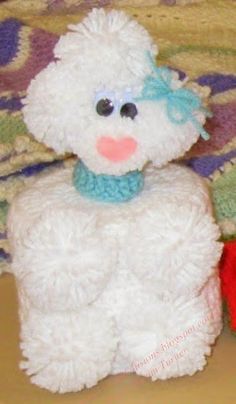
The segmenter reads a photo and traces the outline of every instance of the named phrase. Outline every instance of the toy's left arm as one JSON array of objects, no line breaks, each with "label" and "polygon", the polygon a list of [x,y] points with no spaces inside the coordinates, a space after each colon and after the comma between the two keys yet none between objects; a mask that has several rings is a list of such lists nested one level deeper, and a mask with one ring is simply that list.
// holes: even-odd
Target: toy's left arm
[{"label": "toy's left arm", "polygon": [[[211,206],[204,189],[199,186],[200,182],[196,176],[185,168],[174,166],[177,172],[170,196],[163,195],[163,200],[159,199],[154,207],[149,210],[135,225],[129,239],[129,250],[133,252],[129,256],[129,265],[144,285],[161,295],[192,295],[198,293],[210,277],[217,274],[217,264],[220,258],[222,250],[222,245],[219,241],[220,233],[211,212]],[[188,175],[192,185],[185,180]],[[166,167],[166,171],[171,169]]]}]

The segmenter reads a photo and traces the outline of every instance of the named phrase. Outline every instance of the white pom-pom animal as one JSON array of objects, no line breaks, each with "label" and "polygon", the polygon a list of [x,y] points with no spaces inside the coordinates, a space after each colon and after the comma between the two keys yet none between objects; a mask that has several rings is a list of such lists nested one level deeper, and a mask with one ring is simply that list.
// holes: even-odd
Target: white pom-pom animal
[{"label": "white pom-pom animal", "polygon": [[69,27],[71,31],[60,38],[55,48],[55,60],[31,82],[25,101],[24,116],[28,128],[37,139],[59,152],[72,152],[80,158],[74,169],[68,168],[40,178],[16,198],[12,205],[8,220],[8,230],[13,256],[12,269],[17,281],[21,327],[21,348],[25,360],[21,365],[34,383],[55,392],[77,391],[92,386],[108,375],[124,372],[135,372],[153,380],[193,374],[204,367],[212,346],[221,329],[221,305],[217,267],[221,251],[218,229],[212,217],[208,192],[198,177],[187,168],[168,162],[184,154],[200,136],[208,136],[201,126],[205,120],[205,113],[197,94],[183,87],[176,74],[169,69],[156,67],[154,61],[157,49],[145,29],[121,12],[116,11],[106,12],[101,9],[92,11],[82,23]]}]

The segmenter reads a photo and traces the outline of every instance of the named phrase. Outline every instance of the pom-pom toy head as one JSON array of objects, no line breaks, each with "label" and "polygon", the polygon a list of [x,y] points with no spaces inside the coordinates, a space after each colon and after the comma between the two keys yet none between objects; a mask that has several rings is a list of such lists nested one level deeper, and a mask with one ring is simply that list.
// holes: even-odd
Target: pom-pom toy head
[{"label": "pom-pom toy head", "polygon": [[199,96],[189,90],[182,88],[182,83],[171,70],[164,68],[157,68],[154,63],[157,49],[149,35],[144,28],[120,11],[106,12],[102,9],[94,9],[80,24],[69,26],[72,31],[61,37],[54,50],[55,60],[31,82],[25,102],[24,115],[26,123],[35,137],[60,153],[71,152],[77,155],[91,171],[97,174],[106,174],[120,176],[135,170],[141,170],[146,162],[151,161],[159,167],[180,156],[191,147],[201,134],[206,135],[201,126],[205,119],[205,112],[201,108]]}]

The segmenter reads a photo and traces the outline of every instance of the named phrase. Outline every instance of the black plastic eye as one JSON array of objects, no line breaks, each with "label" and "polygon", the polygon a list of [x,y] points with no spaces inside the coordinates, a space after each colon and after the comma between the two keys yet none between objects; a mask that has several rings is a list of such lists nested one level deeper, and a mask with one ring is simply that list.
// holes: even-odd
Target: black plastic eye
[{"label": "black plastic eye", "polygon": [[111,115],[114,109],[114,106],[111,100],[106,98],[99,100],[96,106],[96,110],[99,115],[107,117],[107,116]]},{"label": "black plastic eye", "polygon": [[136,118],[135,117],[138,113],[136,105],[133,103],[127,103],[123,105],[120,110],[120,115],[123,117],[130,117],[132,119]]}]

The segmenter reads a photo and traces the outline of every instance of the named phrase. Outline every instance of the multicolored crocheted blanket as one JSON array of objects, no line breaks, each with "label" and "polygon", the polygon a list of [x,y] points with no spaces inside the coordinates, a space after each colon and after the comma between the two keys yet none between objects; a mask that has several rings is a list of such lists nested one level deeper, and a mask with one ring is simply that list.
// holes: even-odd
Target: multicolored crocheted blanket
[{"label": "multicolored crocheted blanket", "polygon": [[[234,1],[202,1],[190,6],[179,6],[167,7],[166,5],[152,6],[158,3],[166,4],[187,3],[187,1],[173,1],[169,0],[157,1],[99,1],[103,5],[109,4],[121,6],[149,29],[159,45],[159,62],[179,70],[183,78],[186,72],[190,78],[202,86],[208,86],[211,90],[210,106],[214,115],[205,125],[211,136],[210,141],[200,140],[184,158],[184,163],[206,179],[211,189],[216,218],[221,228],[223,239],[236,237],[236,76],[235,72],[236,62],[235,24],[236,18],[236,10]],[[86,7],[95,5],[97,1],[54,0],[24,1],[10,0],[1,2],[0,9],[0,269],[6,269],[10,258],[5,226],[7,212],[12,199],[25,185],[43,172],[60,169],[68,164],[73,164],[73,158],[57,155],[51,150],[35,141],[24,124],[21,113],[22,101],[27,87],[31,79],[53,59],[52,50],[60,34],[64,33],[69,22],[79,22]]]}]

